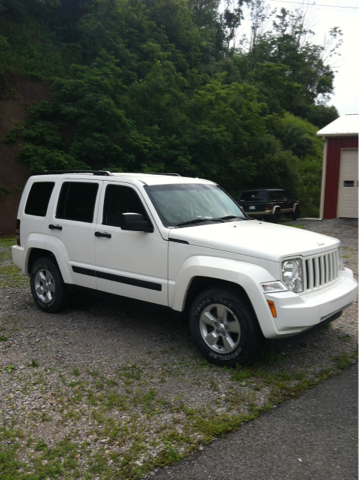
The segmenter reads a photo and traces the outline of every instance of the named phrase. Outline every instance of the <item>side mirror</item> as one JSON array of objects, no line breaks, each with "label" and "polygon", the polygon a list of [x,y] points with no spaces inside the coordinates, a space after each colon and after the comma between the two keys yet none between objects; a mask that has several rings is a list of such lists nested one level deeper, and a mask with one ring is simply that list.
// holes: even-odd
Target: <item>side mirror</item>
[{"label": "side mirror", "polygon": [[144,220],[143,215],[136,213],[123,213],[121,216],[122,220],[121,225],[122,230],[135,231],[150,232],[154,231],[152,224],[148,221]]}]

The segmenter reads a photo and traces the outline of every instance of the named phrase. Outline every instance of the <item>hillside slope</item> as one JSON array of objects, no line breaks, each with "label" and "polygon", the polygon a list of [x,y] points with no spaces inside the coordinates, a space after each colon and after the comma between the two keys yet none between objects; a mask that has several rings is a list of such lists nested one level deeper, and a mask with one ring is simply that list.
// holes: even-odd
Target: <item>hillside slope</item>
[{"label": "hillside slope", "polygon": [[[50,86],[45,82],[21,76],[13,75],[8,75],[0,80],[0,139],[4,138],[8,131],[22,123],[27,117],[27,108],[41,100],[51,100]],[[21,141],[17,139],[13,145],[7,145],[0,141],[0,236],[15,235],[16,216],[21,193],[25,183],[30,174],[29,165],[21,164],[17,161],[16,156],[19,152],[21,148]]]},{"label": "hillside slope", "polygon": [[[0,235],[13,233],[19,196],[29,172],[47,169],[99,168],[117,171],[176,172],[182,175],[208,178],[220,184],[236,198],[241,190],[260,185],[285,188],[301,200],[301,214],[313,216],[318,214],[322,156],[314,131],[335,119],[338,114],[335,108],[326,105],[333,88],[334,71],[326,64],[324,47],[311,43],[311,32],[306,30],[304,17],[282,9],[280,15],[267,17],[273,30],[259,36],[250,48],[231,49],[231,40],[242,20],[243,2],[229,2],[224,12],[219,8],[220,0],[140,0],[0,0],[0,141],[13,136],[14,143],[0,144]],[[238,4],[234,10],[229,3]]]}]

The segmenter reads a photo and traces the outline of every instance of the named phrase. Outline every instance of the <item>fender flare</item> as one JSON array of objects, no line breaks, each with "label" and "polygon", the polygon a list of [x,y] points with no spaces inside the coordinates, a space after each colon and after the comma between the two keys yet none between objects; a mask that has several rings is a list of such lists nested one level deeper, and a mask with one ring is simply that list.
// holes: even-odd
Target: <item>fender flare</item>
[{"label": "fender flare", "polygon": [[241,287],[246,293],[251,303],[263,332],[267,329],[264,324],[271,317],[269,309],[264,293],[261,288],[261,283],[277,280],[266,269],[257,265],[241,261],[205,256],[192,256],[186,260],[179,271],[175,281],[170,281],[169,288],[169,303],[171,308],[176,311],[184,311],[186,300],[192,281],[197,277],[205,277],[222,281],[230,282]]},{"label": "fender flare", "polygon": [[33,249],[38,249],[45,250],[53,254],[55,257],[63,279],[64,283],[73,284],[73,281],[70,269],[69,268],[69,258],[65,247],[62,241],[56,237],[53,237],[48,235],[30,234],[27,239],[26,244],[27,255],[25,262],[25,271],[28,272],[28,267],[30,255]]}]

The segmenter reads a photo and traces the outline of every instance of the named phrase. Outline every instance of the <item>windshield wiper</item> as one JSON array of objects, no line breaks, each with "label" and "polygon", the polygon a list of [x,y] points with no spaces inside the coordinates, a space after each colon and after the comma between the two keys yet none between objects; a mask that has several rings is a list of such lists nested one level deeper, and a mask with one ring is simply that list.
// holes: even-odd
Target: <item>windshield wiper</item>
[{"label": "windshield wiper", "polygon": [[210,222],[217,221],[215,222],[222,221],[221,219],[203,218],[199,218],[197,219],[193,219],[189,221],[183,222],[175,225],[176,227],[180,227],[190,225],[194,225],[206,222]]},{"label": "windshield wiper", "polygon": [[226,216],[217,218],[199,218],[177,224],[174,226],[179,227],[191,225],[195,225],[200,223],[209,222],[219,222],[223,223],[228,220],[236,219],[241,220],[246,220],[246,218],[241,217],[234,215],[230,215]]},{"label": "windshield wiper", "polygon": [[237,216],[235,215],[229,215],[227,216],[221,217],[220,220],[224,221],[233,219],[246,220],[246,218]]}]

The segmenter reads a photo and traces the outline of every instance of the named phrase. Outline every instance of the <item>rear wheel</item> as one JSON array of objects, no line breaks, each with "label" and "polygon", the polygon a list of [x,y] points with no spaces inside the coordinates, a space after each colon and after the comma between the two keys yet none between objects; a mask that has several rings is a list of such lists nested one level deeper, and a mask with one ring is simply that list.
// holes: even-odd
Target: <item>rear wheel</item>
[{"label": "rear wheel", "polygon": [[45,256],[35,261],[31,271],[30,282],[32,295],[37,305],[44,311],[51,313],[55,313],[63,309],[67,305],[68,297],[61,274],[54,262]]},{"label": "rear wheel", "polygon": [[274,223],[279,223],[281,218],[281,212],[279,208],[277,208],[274,213],[271,217],[271,222]]},{"label": "rear wheel", "polygon": [[262,343],[262,336],[256,320],[244,302],[232,289],[225,290],[219,287],[204,291],[193,302],[190,312],[190,328],[195,343],[200,352],[205,356],[208,361],[221,365],[231,366],[248,362],[258,353]]},{"label": "rear wheel", "polygon": [[294,210],[292,216],[292,218],[295,222],[300,216],[300,211],[298,206],[296,206]]}]

